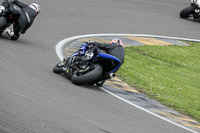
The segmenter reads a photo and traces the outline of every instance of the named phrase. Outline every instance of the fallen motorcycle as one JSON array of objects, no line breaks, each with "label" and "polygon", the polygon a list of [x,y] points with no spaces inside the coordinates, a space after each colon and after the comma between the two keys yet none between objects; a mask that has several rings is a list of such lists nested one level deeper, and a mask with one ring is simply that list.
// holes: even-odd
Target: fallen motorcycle
[{"label": "fallen motorcycle", "polygon": [[98,86],[102,86],[105,80],[109,79],[115,76],[115,72],[118,70],[121,65],[121,63],[119,59],[109,54],[107,54],[103,52],[97,47],[94,45],[89,44],[91,43],[83,43],[85,44],[81,45],[80,49],[78,50],[73,54],[69,58],[65,59],[54,66],[53,71],[53,72],[58,74],[62,73],[74,83],[74,84],[79,85],[88,84],[92,85],[94,84]]},{"label": "fallen motorcycle", "polygon": [[1,5],[0,6],[0,35],[4,30],[5,29],[10,26],[18,20],[20,16],[19,10],[17,8],[12,2],[13,1],[8,0],[4,0],[3,4]]},{"label": "fallen motorcycle", "polygon": [[180,16],[182,18],[186,18],[193,17],[193,19],[200,19],[200,0],[191,0],[191,5],[187,7],[182,10],[181,9]]}]

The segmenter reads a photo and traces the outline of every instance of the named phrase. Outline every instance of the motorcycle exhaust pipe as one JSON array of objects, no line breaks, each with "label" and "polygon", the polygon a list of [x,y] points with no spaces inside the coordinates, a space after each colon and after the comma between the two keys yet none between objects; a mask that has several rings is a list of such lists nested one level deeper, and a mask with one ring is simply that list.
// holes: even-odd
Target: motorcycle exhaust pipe
[{"label": "motorcycle exhaust pipe", "polygon": [[114,78],[115,77],[115,73],[111,73],[110,76],[110,78]]}]

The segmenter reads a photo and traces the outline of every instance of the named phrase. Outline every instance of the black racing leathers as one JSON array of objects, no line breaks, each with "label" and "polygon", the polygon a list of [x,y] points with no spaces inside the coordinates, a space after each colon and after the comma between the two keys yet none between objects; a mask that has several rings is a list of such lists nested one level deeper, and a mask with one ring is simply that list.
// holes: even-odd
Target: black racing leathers
[{"label": "black racing leathers", "polygon": [[33,23],[34,20],[37,15],[37,12],[28,5],[21,2],[17,0],[15,0],[12,2],[16,5],[21,9],[20,14],[19,20],[13,25],[14,27],[14,36],[10,38],[13,40],[17,40],[19,37],[21,32],[21,34],[24,34]]},{"label": "black racing leathers", "polygon": [[125,53],[124,48],[123,49],[121,45],[112,44],[102,43],[97,42],[93,42],[91,43],[99,48],[99,49],[107,51],[105,52],[116,57],[121,61],[121,64],[123,64],[124,60]]},{"label": "black racing leathers", "polygon": [[[93,43],[88,43],[95,46],[99,48],[98,49],[104,50],[106,53],[114,56],[120,60],[122,65],[124,61],[125,52],[124,48],[120,45],[113,44],[107,43],[91,42]],[[97,81],[94,81],[98,83],[96,84],[99,86],[98,84],[100,84],[101,87],[105,81],[106,80],[110,78],[110,76],[105,74],[102,78],[101,76]]]}]

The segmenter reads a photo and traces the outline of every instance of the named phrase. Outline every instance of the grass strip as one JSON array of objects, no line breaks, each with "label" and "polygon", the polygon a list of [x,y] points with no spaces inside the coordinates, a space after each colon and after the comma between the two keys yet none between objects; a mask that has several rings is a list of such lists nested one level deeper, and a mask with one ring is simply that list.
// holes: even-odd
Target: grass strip
[{"label": "grass strip", "polygon": [[147,46],[147,45],[135,47],[129,47],[125,48],[126,55],[125,56],[125,61],[118,72],[119,77],[124,81],[128,83],[130,86],[134,87],[139,91],[143,92],[151,98],[155,99],[161,103],[193,118],[200,122],[200,43],[191,43],[190,41],[191,46],[175,46],[177,45],[169,46]]}]

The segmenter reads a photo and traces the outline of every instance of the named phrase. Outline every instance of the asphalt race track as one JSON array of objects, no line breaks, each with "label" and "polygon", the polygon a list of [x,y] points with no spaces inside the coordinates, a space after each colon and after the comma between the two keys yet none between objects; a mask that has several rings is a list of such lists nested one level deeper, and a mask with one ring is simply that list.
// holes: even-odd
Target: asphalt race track
[{"label": "asphalt race track", "polygon": [[4,37],[0,37],[0,133],[134,133],[151,133],[155,132],[164,133],[185,133],[189,131],[176,126],[138,109],[123,102],[95,87],[73,85],[71,82],[62,76],[54,74],[52,71],[53,66],[59,61],[55,51],[55,45],[62,39],[78,35],[104,33],[150,34],[155,35],[171,36],[178,37],[196,39],[200,39],[199,22],[189,20],[179,19],[179,11],[189,5],[189,0],[100,0],[45,0],[26,0],[27,3],[35,2],[41,4],[41,12],[35,21],[33,25],[26,34],[21,36],[19,40],[15,42],[9,40]]}]

